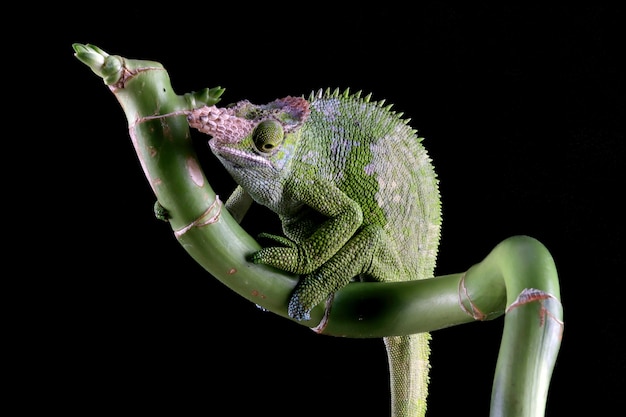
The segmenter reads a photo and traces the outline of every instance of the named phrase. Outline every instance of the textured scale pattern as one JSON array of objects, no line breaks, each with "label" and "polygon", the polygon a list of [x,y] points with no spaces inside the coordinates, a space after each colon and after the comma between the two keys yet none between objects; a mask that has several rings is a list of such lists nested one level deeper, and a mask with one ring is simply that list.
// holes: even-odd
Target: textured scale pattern
[{"label": "textured scale pattern", "polygon": [[[289,315],[298,320],[307,320],[311,309],[353,280],[400,281],[433,277],[440,235],[441,213],[438,183],[431,161],[416,132],[403,117],[383,101],[373,102],[370,95],[330,89],[314,92],[308,97],[287,97],[260,106],[244,100],[226,108],[203,107],[188,114],[189,125],[211,136],[210,147],[239,185],[225,206],[233,212],[241,212],[247,196],[277,213],[281,220],[285,237],[273,237],[277,246],[265,247],[251,256],[252,261],[267,264],[302,276],[289,301]],[[393,417],[416,417],[425,415],[428,379],[429,333],[384,338],[390,367]]]},{"label": "textured scale pattern", "polygon": [[[405,273],[391,278],[400,280],[417,279],[432,276],[439,242],[439,229],[441,224],[438,185],[431,161],[415,130],[408,125],[409,119],[401,119],[402,115],[391,111],[391,105],[385,106],[385,101],[371,102],[369,96],[361,100],[359,94],[353,95],[324,94],[320,91],[310,98],[311,114],[304,135],[311,135],[310,142],[318,147],[319,157],[310,164],[321,165],[320,174],[336,184],[359,203],[364,213],[363,224],[381,224],[394,246],[394,252],[400,254]],[[355,159],[363,162],[359,164],[352,163]],[[312,158],[313,151],[309,150],[308,155]],[[376,204],[372,204],[373,196]]]}]

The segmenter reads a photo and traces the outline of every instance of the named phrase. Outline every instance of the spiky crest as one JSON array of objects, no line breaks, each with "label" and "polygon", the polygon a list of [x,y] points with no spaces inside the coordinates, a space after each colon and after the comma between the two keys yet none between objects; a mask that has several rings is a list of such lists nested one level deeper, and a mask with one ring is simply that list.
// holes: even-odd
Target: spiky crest
[{"label": "spiky crest", "polygon": [[[386,99],[382,99],[378,101],[372,101],[372,92],[362,97],[363,91],[359,90],[354,93],[350,94],[350,87],[346,88],[342,91],[338,87],[332,90],[330,87],[323,89],[313,90],[309,95],[307,100],[312,101],[320,99],[337,98],[342,98],[360,100],[366,103],[370,103],[383,109],[395,117],[404,124],[409,125],[411,118],[403,118],[405,112],[397,112],[392,109],[394,105],[393,103],[385,105],[386,103]],[[413,133],[417,134],[417,129],[412,129]]]}]

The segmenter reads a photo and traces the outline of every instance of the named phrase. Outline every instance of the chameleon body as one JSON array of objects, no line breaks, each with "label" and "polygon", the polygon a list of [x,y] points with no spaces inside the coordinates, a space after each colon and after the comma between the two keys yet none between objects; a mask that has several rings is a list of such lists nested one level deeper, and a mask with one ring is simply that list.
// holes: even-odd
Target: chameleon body
[{"label": "chameleon body", "polygon": [[[381,101],[375,102],[359,93],[327,89],[311,93],[310,97],[287,97],[260,106],[245,100],[224,108],[206,106],[187,113],[190,126],[211,136],[210,148],[239,185],[226,202],[226,207],[239,221],[253,201],[268,207],[279,216],[285,237],[269,235],[278,245],[263,248],[252,255],[252,262],[265,264],[297,274],[300,278],[289,300],[288,313],[294,319],[307,321],[311,309],[354,280],[391,282],[433,277],[440,235],[441,213],[437,177],[422,140],[403,117]],[[425,416],[429,365],[429,333],[412,335],[384,338],[390,371],[392,413],[394,417]]]}]

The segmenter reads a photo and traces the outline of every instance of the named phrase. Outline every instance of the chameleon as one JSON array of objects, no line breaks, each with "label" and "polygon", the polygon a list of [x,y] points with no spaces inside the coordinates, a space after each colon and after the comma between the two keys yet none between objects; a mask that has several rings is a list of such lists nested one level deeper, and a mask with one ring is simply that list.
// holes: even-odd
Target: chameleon
[{"label": "chameleon", "polygon": [[[354,281],[386,282],[416,280],[433,277],[440,237],[441,221],[441,204],[438,179],[430,157],[415,129],[410,126],[410,120],[382,100],[373,101],[370,94],[363,96],[361,91],[319,89],[306,96],[288,96],[259,106],[245,99],[226,107],[203,106],[186,113],[189,126],[211,137],[208,142],[210,149],[235,181],[236,187],[224,205],[239,222],[253,203],[264,205],[279,217],[283,235],[262,233],[274,246],[265,246],[251,255],[251,262],[268,265],[297,275],[298,280],[288,301],[288,316],[297,321],[309,320],[312,307],[330,300],[335,292]],[[394,417],[421,417],[425,416],[429,377],[430,334],[426,332],[411,335],[383,337],[388,362],[391,393],[391,412]]]}]

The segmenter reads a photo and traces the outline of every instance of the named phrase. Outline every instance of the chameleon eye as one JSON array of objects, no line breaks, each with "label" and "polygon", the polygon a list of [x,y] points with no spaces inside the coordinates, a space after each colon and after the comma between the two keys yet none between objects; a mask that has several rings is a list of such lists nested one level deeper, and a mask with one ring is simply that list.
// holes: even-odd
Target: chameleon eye
[{"label": "chameleon eye", "polygon": [[284,132],[281,124],[275,120],[267,120],[260,122],[254,131],[252,139],[257,150],[263,153],[271,153],[282,143],[284,136]]}]

